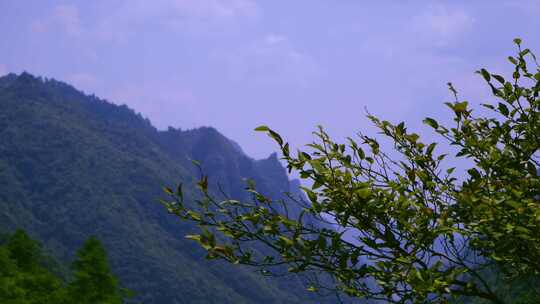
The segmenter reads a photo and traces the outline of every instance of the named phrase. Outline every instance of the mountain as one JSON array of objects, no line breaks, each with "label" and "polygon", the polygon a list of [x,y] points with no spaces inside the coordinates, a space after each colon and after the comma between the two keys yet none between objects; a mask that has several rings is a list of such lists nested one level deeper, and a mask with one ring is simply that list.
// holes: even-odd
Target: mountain
[{"label": "mountain", "polygon": [[9,231],[22,228],[41,241],[54,256],[66,262],[73,259],[72,253],[91,235],[97,236],[107,249],[113,271],[127,287],[137,292],[137,302],[149,303],[321,303],[322,299],[317,299],[304,292],[300,281],[296,277],[272,279],[259,276],[252,268],[232,266],[219,261],[207,261],[198,245],[183,238],[195,228],[170,214],[157,202],[163,197],[162,188],[180,182],[185,185],[187,201],[194,199],[194,184],[199,174],[190,159],[198,160],[214,186],[219,183],[226,194],[236,198],[246,198],[244,178],[253,178],[261,192],[275,198],[283,197],[287,191],[300,195],[297,182],[291,182],[275,154],[264,160],[254,160],[244,154],[239,146],[213,128],[207,127],[190,130],[169,129],[165,131],[156,130],[149,121],[125,106],[118,106],[91,95],[86,95],[65,83],[24,73],[19,75],[11,74],[0,78],[0,230]]}]

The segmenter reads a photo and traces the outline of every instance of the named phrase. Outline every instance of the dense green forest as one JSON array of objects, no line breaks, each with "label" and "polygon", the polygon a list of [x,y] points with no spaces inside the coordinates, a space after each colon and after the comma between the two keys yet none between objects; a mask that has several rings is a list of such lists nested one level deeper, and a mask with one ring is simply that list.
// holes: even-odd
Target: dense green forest
[{"label": "dense green forest", "polygon": [[[191,224],[184,223],[168,213],[159,202],[163,195],[163,186],[182,181],[188,190],[199,177],[199,170],[192,164],[191,159],[199,160],[205,172],[212,176],[210,183],[215,190],[218,183],[224,193],[233,197],[246,198],[244,178],[252,178],[267,195],[278,198],[288,191],[298,194],[298,184],[291,183],[275,154],[264,160],[254,160],[245,155],[238,146],[212,128],[207,127],[191,130],[171,129],[159,132],[149,121],[125,106],[118,106],[93,96],[89,96],[62,82],[35,77],[27,73],[19,75],[10,74],[0,79],[0,230],[12,232],[19,228],[26,230],[63,264],[72,260],[73,252],[82,246],[87,237],[94,235],[102,242],[107,251],[112,269],[124,286],[136,292],[134,301],[147,303],[318,303],[322,301],[306,292],[302,282],[295,277],[274,279],[261,276],[253,268],[231,266],[221,262],[204,260],[202,249],[183,237],[195,229]],[[192,200],[195,194],[188,192],[186,198]]]},{"label": "dense green forest", "polygon": [[117,279],[111,272],[107,259],[106,253],[100,242],[95,237],[90,237],[78,251],[75,259],[71,265],[72,273],[66,272],[65,268],[52,257],[45,254],[38,241],[31,239],[23,230],[18,230],[12,234],[3,236],[0,242],[0,302],[17,304],[62,303],[68,304],[73,303],[87,303],[120,304],[133,294],[128,290],[121,288]]}]

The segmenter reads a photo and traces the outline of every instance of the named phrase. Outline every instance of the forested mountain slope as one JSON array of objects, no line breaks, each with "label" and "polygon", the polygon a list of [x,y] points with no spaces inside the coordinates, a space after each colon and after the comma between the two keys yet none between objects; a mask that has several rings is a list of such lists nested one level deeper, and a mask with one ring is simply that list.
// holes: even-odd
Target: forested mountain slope
[{"label": "forested mountain slope", "polygon": [[[128,287],[138,293],[137,300],[146,303],[319,303],[320,299],[309,299],[298,280],[293,278],[284,282],[260,277],[251,268],[233,267],[220,262],[201,259],[202,253],[198,246],[182,237],[192,228],[166,212],[158,202],[164,185],[174,186],[175,182],[183,182],[185,189],[191,189],[198,173],[189,159],[199,160],[214,185],[219,181],[227,195],[240,198],[245,197],[243,178],[253,178],[260,190],[272,197],[282,197],[284,191],[297,192],[297,184],[291,185],[284,169],[274,155],[264,160],[256,161],[246,156],[236,145],[211,127],[185,131],[174,129],[159,131],[140,115],[125,106],[118,106],[93,96],[85,95],[67,84],[53,80],[44,80],[23,72],[20,76],[12,74],[0,78],[0,230],[11,231],[21,227],[41,241],[54,255],[65,261],[72,259],[71,253],[91,235],[96,235],[106,247],[113,270]],[[192,199],[194,194],[188,190],[187,196]]]}]

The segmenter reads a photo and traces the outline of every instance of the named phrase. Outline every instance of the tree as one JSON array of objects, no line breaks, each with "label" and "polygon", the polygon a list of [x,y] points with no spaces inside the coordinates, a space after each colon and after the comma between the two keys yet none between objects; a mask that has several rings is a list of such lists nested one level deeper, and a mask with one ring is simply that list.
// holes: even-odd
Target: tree
[{"label": "tree", "polygon": [[23,230],[17,230],[14,234],[9,237],[5,245],[0,246],[0,302],[3,303],[23,304],[58,303],[62,300],[62,280],[56,276],[43,266],[48,258],[43,254],[39,243],[32,239]]},{"label": "tree", "polygon": [[44,254],[39,243],[28,236],[26,232],[20,229],[7,238],[4,245],[0,241],[0,302],[10,304],[73,303],[86,303],[99,304],[123,303],[123,300],[131,296],[131,291],[119,287],[118,279],[111,272],[106,257],[106,253],[100,242],[94,237],[89,238],[77,253],[78,258],[71,264],[74,272],[73,279],[69,284],[62,276],[62,270],[55,260]]},{"label": "tree", "polygon": [[125,289],[120,288],[118,279],[112,273],[107,260],[106,252],[98,239],[94,237],[90,237],[84,244],[82,248],[77,252],[77,258],[72,264],[74,279],[68,286],[68,299],[74,303],[89,304],[99,303],[106,304],[122,304],[125,298],[129,297],[131,292]]},{"label": "tree", "polygon": [[[449,162],[447,154],[437,153],[437,142],[422,142],[419,135],[408,131],[404,123],[393,124],[368,114],[369,118],[380,131],[380,136],[393,142],[393,150],[383,149],[379,139],[359,133],[357,139],[349,138],[346,143],[336,143],[321,127],[314,133],[316,140],[307,146],[309,150],[291,153],[289,146],[276,131],[264,126],[255,129],[269,135],[278,145],[289,172],[294,171],[311,186],[303,188],[309,202],[295,201],[304,208],[298,216],[290,214],[286,201],[274,201],[257,191],[252,183],[246,189],[253,194],[253,201],[243,202],[228,198],[221,199],[209,184],[208,177],[203,175],[198,184],[201,195],[195,204],[185,204],[181,184],[176,190],[165,188],[171,199],[163,202],[170,212],[198,224],[202,232],[185,237],[197,241],[208,253],[207,257],[258,267],[265,274],[273,274],[288,265],[288,272],[305,274],[311,282],[308,289],[314,291],[332,289],[351,297],[383,300],[394,303],[445,303],[459,297],[473,297],[495,303],[506,303],[505,298],[493,288],[489,276],[494,270],[502,274],[507,281],[538,274],[540,270],[540,179],[535,168],[539,167],[537,151],[540,147],[540,70],[534,54],[529,49],[522,49],[520,39],[514,39],[518,51],[517,56],[507,58],[515,69],[509,80],[483,69],[477,71],[493,92],[494,103],[482,104],[482,115],[475,115],[467,102],[460,99],[451,82],[449,88],[456,100],[446,103],[453,113],[454,126],[446,127],[429,117],[424,120],[446,143],[457,149],[456,159],[467,159],[470,166],[460,176]],[[328,276],[333,280],[317,278],[321,274]],[[532,61],[534,72],[528,69]]]}]

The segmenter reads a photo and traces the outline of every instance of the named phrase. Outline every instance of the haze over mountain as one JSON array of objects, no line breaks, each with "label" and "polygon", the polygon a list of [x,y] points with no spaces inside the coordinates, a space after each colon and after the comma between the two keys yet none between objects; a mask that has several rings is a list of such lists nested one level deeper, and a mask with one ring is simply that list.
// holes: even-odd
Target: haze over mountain
[{"label": "haze over mountain", "polygon": [[194,198],[193,188],[198,172],[189,159],[199,160],[214,186],[219,182],[226,194],[236,198],[246,198],[243,178],[251,178],[257,183],[259,190],[271,197],[282,198],[287,190],[298,194],[298,183],[289,181],[285,170],[279,162],[275,154],[266,159],[254,160],[244,154],[240,147],[210,127],[188,130],[172,129],[158,131],[149,121],[125,106],[118,106],[94,96],[85,95],[66,83],[22,73],[18,75],[12,74],[0,78],[0,230],[7,231],[22,228],[44,243],[45,247],[57,257],[65,261],[72,259],[71,253],[90,235],[95,235],[105,244],[114,271],[128,287],[139,294],[136,300],[146,303],[309,303],[322,301],[310,298],[296,278],[278,281],[262,277],[249,268],[226,265],[222,262],[201,260],[201,248],[182,237],[193,228],[169,214],[158,202],[162,195],[162,186],[183,182],[188,201]]},{"label": "haze over mountain", "polygon": [[449,116],[439,106],[452,98],[446,87],[446,82],[452,81],[463,97],[472,102],[484,102],[491,92],[474,72],[481,67],[493,67],[498,74],[513,71],[500,60],[515,52],[511,40],[519,35],[531,50],[540,50],[540,6],[538,0],[464,1],[404,1],[220,0],[158,0],[20,1],[0,1],[0,34],[4,42],[0,48],[0,74],[26,71],[67,81],[80,89],[128,106],[143,113],[160,129],[169,126],[188,128],[209,124],[239,143],[250,156],[262,158],[277,149],[273,142],[261,140],[251,132],[254,126],[268,124],[293,143],[304,144],[312,141],[312,133],[320,123],[335,137],[344,139],[360,130],[372,130],[363,108],[390,121],[406,120],[412,127],[421,128],[424,116],[442,120]]}]

